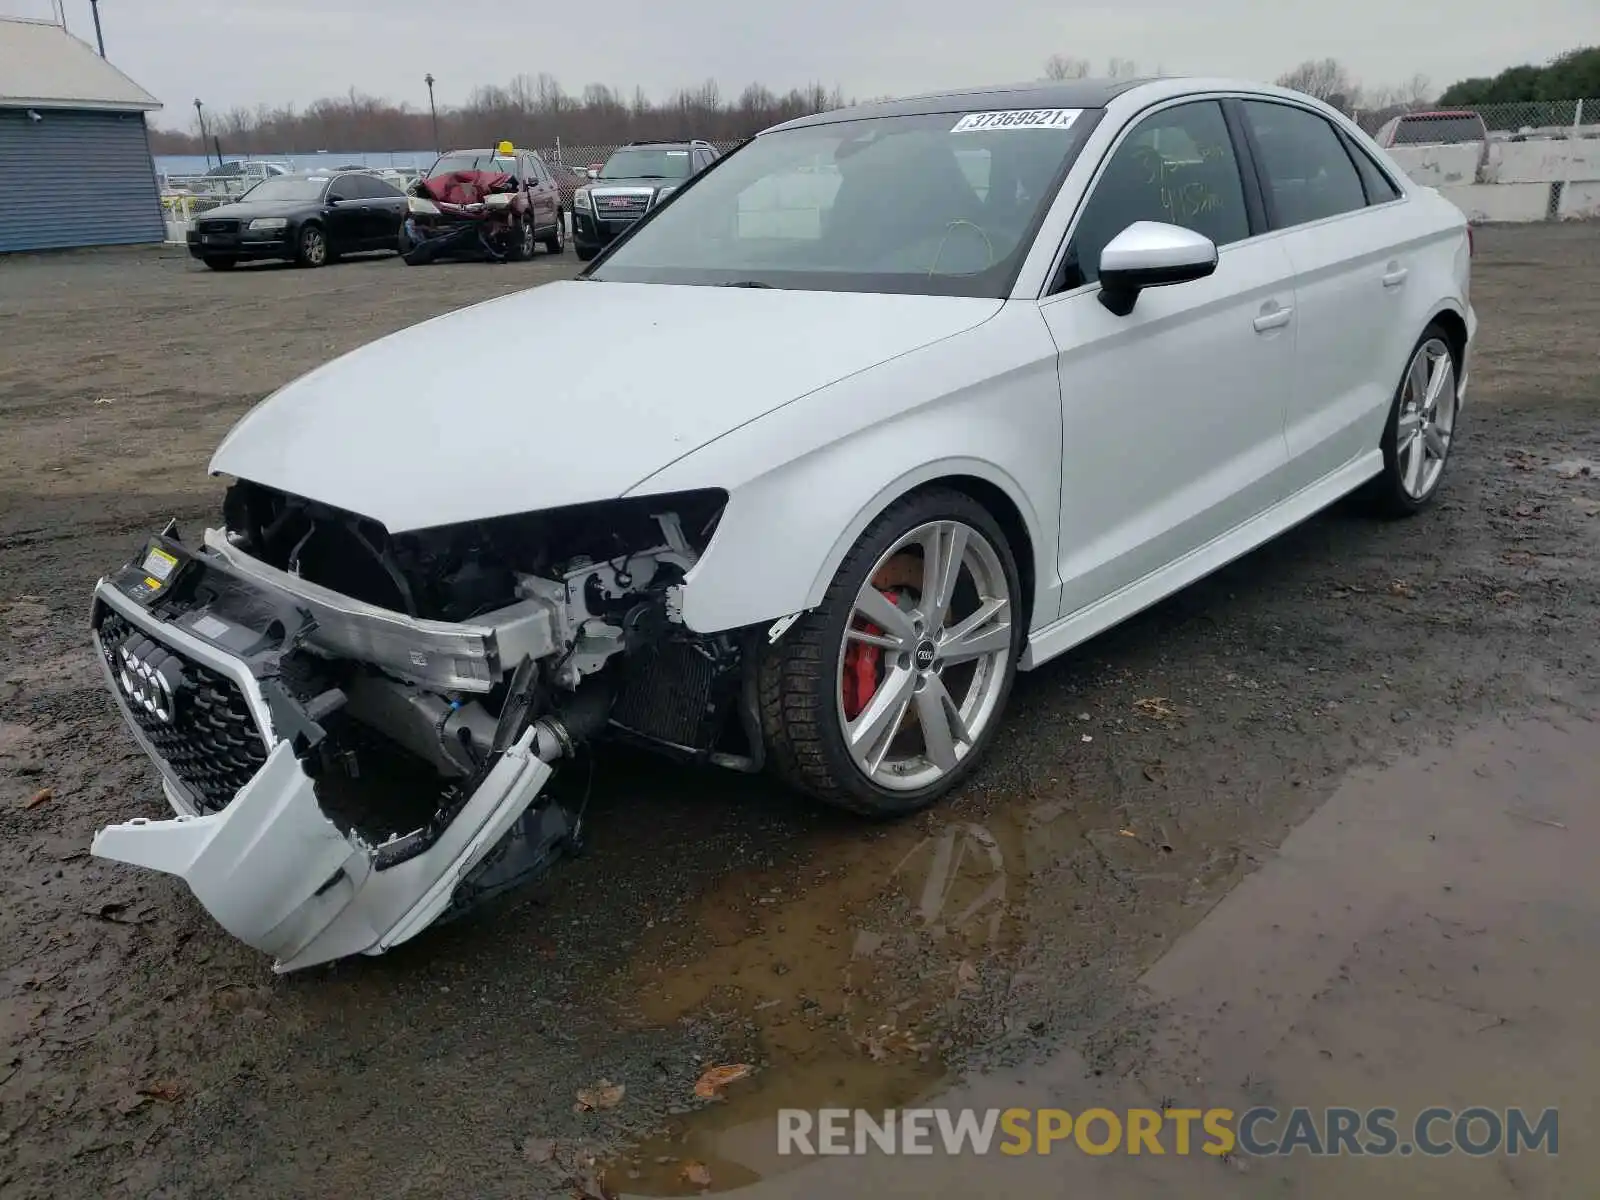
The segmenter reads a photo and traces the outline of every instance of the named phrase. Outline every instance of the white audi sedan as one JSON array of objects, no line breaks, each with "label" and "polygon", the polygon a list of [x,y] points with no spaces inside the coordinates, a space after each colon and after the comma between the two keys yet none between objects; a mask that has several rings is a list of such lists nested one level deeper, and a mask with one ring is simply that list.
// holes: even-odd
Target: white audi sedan
[{"label": "white audi sedan", "polygon": [[757,772],[869,817],[913,813],[962,783],[994,738],[1014,679],[1360,489],[1385,513],[1414,515],[1437,495],[1457,428],[1474,331],[1467,220],[1332,109],[1291,91],[1221,80],[1170,79],[1015,86],[929,96],[812,115],[766,131],[684,184],[573,280],[531,289],[422,323],[335,360],[266,398],[227,435],[210,469],[232,479],[217,526],[187,540],[170,525],[97,586],[92,629],[109,688],[163,778],[173,820],[138,818],[99,831],[96,854],[180,875],[226,929],[292,968],[389,947],[550,865],[583,836],[583,811],[547,782],[576,751],[625,739],[680,759]]}]

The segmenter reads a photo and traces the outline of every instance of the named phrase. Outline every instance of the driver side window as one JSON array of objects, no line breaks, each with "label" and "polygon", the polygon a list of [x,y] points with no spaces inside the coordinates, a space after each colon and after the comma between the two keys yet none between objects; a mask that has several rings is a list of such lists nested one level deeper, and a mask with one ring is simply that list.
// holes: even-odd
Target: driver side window
[{"label": "driver side window", "polygon": [[1220,248],[1250,235],[1243,187],[1233,145],[1219,102],[1197,101],[1159,111],[1138,124],[1115,149],[1080,214],[1054,291],[1069,290],[1096,281],[1102,250],[1121,231],[1137,221],[1153,221],[1181,226],[1207,236]]}]

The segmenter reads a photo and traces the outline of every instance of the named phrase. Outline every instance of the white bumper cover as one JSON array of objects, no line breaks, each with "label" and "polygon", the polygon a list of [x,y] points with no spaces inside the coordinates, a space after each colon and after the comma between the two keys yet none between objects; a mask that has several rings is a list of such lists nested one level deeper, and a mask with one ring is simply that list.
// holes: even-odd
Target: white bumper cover
[{"label": "white bumper cover", "polygon": [[[275,971],[285,972],[355,954],[379,954],[421,932],[445,911],[457,886],[523,815],[553,772],[536,754],[532,727],[504,752],[453,820],[425,852],[381,871],[374,866],[375,849],[341,832],[321,811],[312,785],[289,741],[275,740],[262,767],[221,812],[195,815],[169,776],[165,787],[177,817],[166,820],[135,819],[98,830],[90,849],[95,856],[170,873],[182,879],[205,908],[232,935],[275,958]],[[98,594],[147,633],[222,667],[226,657],[171,627],[159,624],[103,582]],[[233,662],[228,673],[252,691],[252,706],[264,707],[247,673]],[[127,722],[147,751],[165,768],[131,719]],[[125,703],[113,684],[113,692],[128,717]]]}]

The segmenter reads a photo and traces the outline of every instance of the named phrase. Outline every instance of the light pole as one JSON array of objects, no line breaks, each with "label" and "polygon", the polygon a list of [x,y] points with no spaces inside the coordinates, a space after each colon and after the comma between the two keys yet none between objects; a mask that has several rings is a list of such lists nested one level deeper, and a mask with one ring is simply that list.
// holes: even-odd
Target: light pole
[{"label": "light pole", "polygon": [[429,73],[424,76],[429,94],[430,110],[432,121],[433,140],[435,141],[436,154],[443,153],[439,143],[437,115],[434,97],[434,88],[435,78]]},{"label": "light pole", "polygon": [[90,0],[99,50],[100,56],[106,58],[102,30],[98,10],[98,4],[99,0]]},{"label": "light pole", "polygon": [[211,164],[211,159],[204,121],[202,101],[197,97],[193,102],[196,110],[200,128],[200,134],[208,168]]}]

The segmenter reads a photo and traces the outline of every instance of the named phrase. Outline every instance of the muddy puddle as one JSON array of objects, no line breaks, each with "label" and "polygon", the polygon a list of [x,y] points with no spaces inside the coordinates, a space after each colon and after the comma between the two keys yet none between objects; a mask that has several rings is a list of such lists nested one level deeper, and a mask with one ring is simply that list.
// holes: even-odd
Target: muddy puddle
[{"label": "muddy puddle", "polygon": [[[1064,937],[1080,944],[1065,957],[1104,979],[1103,940],[1120,936],[1103,910],[1137,892],[1140,911],[1122,913],[1135,926],[1170,929],[1172,913],[1232,879],[1241,858],[1235,846],[1156,811],[1166,784],[1159,764],[1132,764],[1151,804],[1101,804],[1058,787],[1044,794],[1004,795],[893,827],[855,826],[819,835],[784,867],[730,874],[709,890],[688,919],[648,927],[622,979],[627,1020],[643,1028],[709,1018],[734,1031],[739,1060],[703,1066],[749,1066],[750,1072],[707,1097],[686,1094],[664,1130],[600,1165],[607,1190],[637,1196],[692,1195],[741,1187],[800,1166],[803,1160],[775,1156],[772,1131],[780,1108],[862,1107],[873,1110],[905,1106],[950,1086],[953,1064],[974,1049],[1043,1031],[1057,971],[1029,969],[1062,961]],[[1148,939],[1154,953],[1163,944],[1159,933]]]}]

